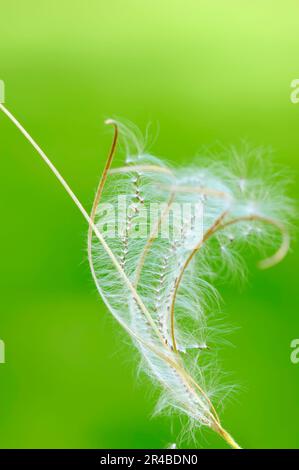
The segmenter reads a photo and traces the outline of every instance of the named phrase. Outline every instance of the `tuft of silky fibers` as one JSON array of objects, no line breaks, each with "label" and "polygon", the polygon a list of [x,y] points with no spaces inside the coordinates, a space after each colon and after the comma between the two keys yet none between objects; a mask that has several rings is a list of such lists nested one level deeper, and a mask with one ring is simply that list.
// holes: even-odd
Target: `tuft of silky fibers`
[{"label": "tuft of silky fibers", "polygon": [[[145,151],[143,142],[131,128],[115,121],[108,121],[115,126],[115,145],[119,131],[125,152],[125,166],[110,169],[115,146],[112,150],[105,180],[97,193],[91,219],[105,238],[134,290],[129,290],[120,273],[116,269],[96,235],[90,229],[90,262],[96,284],[110,311],[129,333],[141,356],[142,368],[161,389],[161,396],[155,412],[175,410],[188,416],[192,426],[207,426],[215,430],[234,447],[239,446],[222,427],[213,402],[217,398],[222,401],[229,391],[221,382],[216,352],[221,340],[221,327],[217,332],[209,318],[217,313],[218,295],[212,280],[228,274],[238,278],[243,276],[244,266],[242,253],[250,247],[265,252],[269,246],[275,253],[259,263],[261,268],[267,268],[279,262],[287,253],[289,246],[289,229],[293,211],[292,203],[285,194],[284,182],[281,177],[261,168],[263,159],[257,150],[244,157],[231,148],[231,157],[226,165],[214,159],[199,160],[189,168],[174,168]],[[185,207],[201,213],[201,226],[183,217]],[[127,204],[120,231],[115,208],[119,208],[120,199]],[[155,223],[149,217],[154,206],[158,208]],[[199,214],[193,213],[193,221]],[[166,238],[165,229],[170,229]]]},{"label": "tuft of silky fibers", "polygon": [[[273,250],[259,265],[263,270],[281,261],[289,250],[291,221],[293,214],[292,203],[286,195],[284,178],[272,170],[262,169],[262,158],[258,151],[251,151],[247,158],[233,149],[230,161],[225,165],[215,158],[199,159],[192,167],[176,169],[145,151],[146,141],[136,129],[113,120],[105,121],[114,128],[113,143],[95,197],[90,215],[48,157],[21,124],[1,102],[0,109],[28,140],[64,188],[88,223],[88,255],[91,271],[98,290],[111,313],[130,336],[140,354],[142,367],[162,391],[155,412],[177,411],[188,420],[190,431],[198,426],[206,426],[214,430],[233,448],[241,448],[222,425],[215,406],[215,400],[221,403],[230,390],[223,383],[218,366],[217,351],[227,327],[217,327],[219,297],[215,287],[215,280],[228,274],[240,278],[245,269],[241,254],[249,248],[266,252]],[[125,157],[123,166],[111,169],[119,135],[122,140]]]}]

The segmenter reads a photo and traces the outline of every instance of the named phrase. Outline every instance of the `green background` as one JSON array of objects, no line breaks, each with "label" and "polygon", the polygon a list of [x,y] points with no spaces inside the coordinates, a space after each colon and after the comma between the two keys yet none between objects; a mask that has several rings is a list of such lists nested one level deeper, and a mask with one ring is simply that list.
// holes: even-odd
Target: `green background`
[{"label": "green background", "polygon": [[[86,207],[90,207],[111,138],[111,129],[104,128],[103,119],[116,115],[131,120],[144,130],[149,120],[160,127],[159,136],[151,151],[176,163],[189,162],[202,146],[238,144],[243,138],[252,144],[272,148],[274,162],[286,165],[298,182],[299,106],[290,102],[290,82],[299,76],[299,6],[297,1],[164,0],[32,1],[1,0],[0,77],[6,83],[6,104],[38,141],[70,183]],[[1,190],[1,293],[0,338],[6,342],[6,364],[0,364],[0,447],[44,447],[145,448],[164,447],[178,438],[179,422],[166,417],[150,418],[156,395],[148,381],[136,376],[137,358],[123,332],[110,316],[94,288],[86,258],[86,224],[76,208],[27,142],[2,114],[0,120]],[[290,362],[290,341],[299,337],[298,302],[298,251],[294,242],[292,252],[282,264],[268,271],[259,272],[252,263],[250,282],[242,289],[234,285],[221,287],[228,323],[241,327],[229,337],[234,346],[222,349],[223,368],[241,388],[221,413],[224,425],[243,447],[299,447],[299,366]],[[202,447],[225,447],[225,443],[207,431],[197,434],[197,446]],[[296,183],[289,191],[293,197],[298,192]]]}]

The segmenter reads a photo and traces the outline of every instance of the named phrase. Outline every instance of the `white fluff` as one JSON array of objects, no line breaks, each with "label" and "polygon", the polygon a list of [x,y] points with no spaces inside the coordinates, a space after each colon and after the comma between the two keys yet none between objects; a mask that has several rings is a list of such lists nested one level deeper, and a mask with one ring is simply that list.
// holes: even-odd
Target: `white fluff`
[{"label": "white fluff", "polygon": [[[110,311],[130,335],[141,355],[143,366],[151,378],[160,384],[163,393],[155,411],[175,409],[188,416],[191,424],[208,426],[217,432],[234,448],[239,448],[238,444],[222,426],[212,401],[217,391],[224,397],[228,392],[217,380],[218,372],[217,363],[212,360],[220,340],[218,335],[225,332],[225,328],[215,328],[215,314],[212,324],[211,317],[217,305],[217,293],[212,283],[215,278],[228,271],[238,277],[242,274],[241,250],[243,246],[263,249],[277,242],[277,252],[259,264],[264,269],[282,260],[289,248],[288,228],[293,209],[290,201],[285,195],[281,176],[270,171],[270,178],[266,177],[260,167],[260,152],[254,151],[246,159],[232,150],[232,162],[225,167],[214,158],[203,163],[201,159],[192,168],[174,170],[157,158],[145,153],[145,143],[137,130],[111,120],[106,123],[114,125],[115,133],[113,143],[90,216],[52,162],[15,117],[0,102],[0,109],[16,126],[36,150],[63,186],[89,224],[88,253],[91,270],[98,289]],[[203,207],[203,227],[187,223],[184,215],[182,226],[180,215],[174,210],[175,204],[190,204],[197,209],[199,202]],[[111,237],[111,231],[115,225],[114,210],[120,196],[126,196],[129,208],[116,236]],[[122,134],[126,158],[126,167],[110,170],[119,130]],[[160,215],[154,224],[143,215],[152,203],[163,204]],[[169,238],[162,236],[166,216],[172,213],[172,225]],[[147,233],[147,237],[137,237],[135,231],[136,226]],[[111,230],[103,231],[103,202],[106,208],[105,225]],[[253,172],[248,171],[247,163],[253,167]]]},{"label": "white fluff", "polygon": [[[118,195],[127,195],[129,208],[126,229],[121,237],[107,238],[109,245],[146,308],[153,322],[151,325],[133,296],[123,283],[97,237],[93,234],[92,263],[98,288],[114,316],[131,332],[134,343],[141,353],[143,366],[152,379],[161,385],[163,394],[157,406],[158,411],[171,407],[188,415],[194,423],[211,427],[223,435],[219,419],[211,403],[218,387],[223,392],[221,384],[215,384],[215,374],[210,372],[216,369],[210,349],[217,350],[218,336],[209,324],[209,314],[217,302],[217,294],[211,283],[214,277],[221,275],[228,270],[239,277],[244,272],[240,251],[244,244],[263,249],[269,244],[278,243],[278,251],[262,263],[263,268],[279,262],[288,250],[289,240],[287,229],[293,206],[275,178],[266,185],[256,153],[249,155],[249,162],[243,161],[241,156],[232,159],[228,166],[215,162],[195,165],[189,169],[173,169],[157,158],[145,153],[143,146],[131,130],[118,123],[113,123],[119,127],[123,135],[127,154],[125,167],[111,171],[101,197],[101,203],[108,202],[112,207],[116,207]],[[172,204],[203,203],[203,234],[190,229],[180,237],[166,240],[159,231],[153,242],[148,243],[152,229],[140,214],[153,203],[168,205],[172,194],[173,198]],[[147,226],[148,238],[136,238],[132,232],[141,219]],[[95,215],[95,223],[102,231],[101,204]],[[246,163],[250,164],[259,165],[252,175],[248,174]],[[171,324],[171,309],[174,304],[174,317],[175,345]],[[106,213],[105,222],[113,224],[114,213],[110,218]],[[194,251],[194,255],[187,267],[186,261]],[[202,242],[214,225],[216,229]],[[141,259],[143,267],[139,273]],[[176,284],[181,275],[181,283]]]}]

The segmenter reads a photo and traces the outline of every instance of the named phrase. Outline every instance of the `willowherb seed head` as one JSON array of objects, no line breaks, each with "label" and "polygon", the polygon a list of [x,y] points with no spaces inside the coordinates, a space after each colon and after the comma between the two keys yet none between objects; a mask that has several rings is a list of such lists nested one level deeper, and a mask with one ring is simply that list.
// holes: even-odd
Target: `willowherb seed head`
[{"label": "willowherb seed head", "polygon": [[[253,165],[253,173],[248,172],[245,159],[240,155],[225,166],[214,159],[190,168],[174,169],[152,155],[147,154],[132,131],[113,121],[116,131],[120,129],[125,140],[126,158],[126,166],[110,169],[111,158],[106,168],[105,187],[101,184],[97,193],[91,218],[102,234],[104,226],[116,226],[116,210],[119,198],[125,196],[127,205],[123,225],[123,237],[107,235],[106,239],[135,291],[129,291],[94,233],[90,229],[89,246],[89,257],[96,284],[112,313],[129,332],[141,354],[144,369],[162,388],[162,396],[157,406],[159,412],[166,408],[176,409],[189,416],[194,423],[211,427],[224,437],[232,446],[236,445],[223,429],[212,402],[217,390],[211,351],[217,349],[214,330],[209,324],[209,314],[217,294],[212,284],[214,278],[226,271],[242,273],[242,248],[249,245],[263,250],[277,242],[278,250],[259,264],[265,268],[278,263],[287,253],[289,246],[288,226],[292,213],[292,202],[284,195],[279,177],[265,178],[261,170],[260,156],[257,151],[247,157],[248,166]],[[158,206],[158,214],[153,224],[151,219],[153,205]],[[111,210],[102,214],[102,202],[109,202]],[[197,216],[201,223],[194,223]]]},{"label": "willowherb seed head", "polygon": [[[166,409],[177,410],[190,418],[190,423],[211,427],[233,447],[240,447],[224,429],[212,401],[219,392],[221,400],[228,394],[227,388],[218,383],[217,361],[213,362],[214,353],[219,345],[219,335],[226,332],[224,327],[215,326],[215,314],[212,324],[211,317],[217,305],[218,294],[213,284],[214,280],[228,271],[240,277],[242,271],[242,248],[250,246],[264,250],[277,243],[276,252],[259,263],[263,269],[280,262],[289,250],[289,228],[293,210],[291,201],[285,196],[283,178],[271,171],[268,177],[261,169],[261,156],[259,151],[251,151],[246,159],[232,148],[232,160],[226,166],[215,158],[200,160],[190,168],[175,169],[145,151],[146,141],[136,129],[110,119],[106,123],[114,127],[114,140],[96,194],[90,216],[66,182],[39,146],[10,112],[0,102],[0,108],[19,129],[37,151],[64,187],[89,224],[88,239],[88,256],[92,274],[97,287],[109,310],[129,334],[140,352],[143,367],[151,378],[161,386],[162,394],[156,408],[156,413]],[[121,135],[125,154],[125,166],[111,169],[119,134]]]}]

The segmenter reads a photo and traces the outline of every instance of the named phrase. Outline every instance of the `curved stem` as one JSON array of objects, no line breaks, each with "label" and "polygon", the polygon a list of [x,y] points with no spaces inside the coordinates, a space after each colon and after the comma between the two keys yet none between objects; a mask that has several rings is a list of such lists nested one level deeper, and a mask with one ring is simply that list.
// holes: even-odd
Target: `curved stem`
[{"label": "curved stem", "polygon": [[181,282],[184,274],[191,261],[207,239],[213,234],[221,223],[224,218],[227,214],[227,211],[223,211],[220,215],[216,220],[213,225],[209,228],[199,242],[192,251],[186,260],[176,281],[174,289],[174,293],[172,299],[171,307],[170,312],[170,328],[173,348],[175,352],[178,352],[176,343],[175,334],[175,304],[178,291]]},{"label": "curved stem", "polygon": [[196,194],[196,193],[205,195],[210,196],[217,197],[228,200],[231,200],[231,196],[227,193],[223,191],[214,190],[214,189],[206,187],[194,187],[175,185],[159,185],[160,188],[175,192],[176,193],[189,193]]},{"label": "curved stem", "polygon": [[[95,219],[96,211],[102,195],[104,187],[108,174],[110,168],[114,157],[117,144],[118,136],[118,127],[116,122],[110,119],[105,121],[105,124],[113,125],[114,129],[114,136],[105,166],[98,186],[93,203],[91,212],[90,216],[90,220],[94,223]],[[97,279],[92,259],[92,237],[93,231],[92,226],[93,225],[89,224],[88,231],[88,258],[89,264],[93,278],[97,285]]]},{"label": "curved stem", "polygon": [[278,229],[282,236],[282,242],[275,254],[268,258],[259,262],[258,264],[260,268],[265,269],[273,266],[281,261],[286,255],[288,251],[290,243],[290,237],[284,225],[275,219],[264,217],[256,214],[252,214],[247,216],[242,216],[223,223],[224,219],[228,213],[228,211],[224,211],[212,226],[205,234],[204,236],[189,256],[183,266],[176,283],[171,306],[171,336],[175,351],[177,351],[175,336],[175,327],[174,320],[175,316],[174,312],[176,299],[178,290],[184,274],[192,259],[206,241],[216,232],[224,229],[228,226],[245,221],[258,221],[272,225]]},{"label": "curved stem", "polygon": [[263,269],[266,269],[273,266],[281,261],[286,255],[289,249],[290,243],[290,238],[289,234],[284,225],[280,222],[272,218],[268,218],[257,214],[253,214],[246,216],[242,216],[231,220],[220,226],[219,229],[223,229],[230,225],[244,221],[258,221],[272,225],[277,228],[280,232],[282,237],[282,241],[280,246],[278,250],[271,256],[263,260],[258,263],[259,267]]},{"label": "curved stem", "polygon": [[167,168],[161,166],[155,165],[128,165],[126,166],[112,169],[108,172],[111,174],[118,174],[131,172],[138,171],[145,171],[168,174],[168,175],[172,176],[173,175],[172,171]]}]

